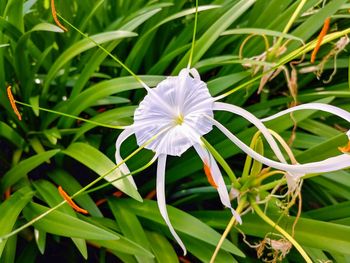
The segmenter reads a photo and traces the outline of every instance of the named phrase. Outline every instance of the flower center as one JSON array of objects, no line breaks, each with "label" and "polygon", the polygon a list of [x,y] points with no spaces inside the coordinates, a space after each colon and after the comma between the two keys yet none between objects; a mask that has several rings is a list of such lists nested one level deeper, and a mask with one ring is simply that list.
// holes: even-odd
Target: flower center
[{"label": "flower center", "polygon": [[177,116],[176,116],[174,121],[176,125],[182,125],[182,124],[184,121],[184,117],[181,113]]}]

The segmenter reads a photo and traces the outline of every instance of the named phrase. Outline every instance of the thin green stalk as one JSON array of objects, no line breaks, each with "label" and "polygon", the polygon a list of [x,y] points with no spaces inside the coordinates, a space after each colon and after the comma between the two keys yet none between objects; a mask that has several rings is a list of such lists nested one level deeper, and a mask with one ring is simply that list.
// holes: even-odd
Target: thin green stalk
[{"label": "thin green stalk", "polygon": [[[221,247],[227,236],[236,222],[236,218],[233,216],[227,226],[218,243],[212,256],[210,260],[210,263],[214,263],[218,253],[219,253]],[[237,207],[236,212],[239,214],[243,211],[246,205],[246,198],[243,197],[240,201]]]},{"label": "thin green stalk", "polygon": [[[247,155],[243,170],[241,178],[242,181],[244,181],[248,179],[251,168],[252,158],[251,156]],[[259,131],[257,131],[254,135],[252,139],[250,144],[250,148],[254,149],[261,132]]]},{"label": "thin green stalk", "polygon": [[[290,29],[301,11],[301,10],[304,6],[307,1],[308,0],[301,0],[297,8],[294,12],[290,19],[289,20],[287,24],[282,32],[283,34],[287,34]],[[277,50],[280,46],[283,40],[283,36],[280,36],[277,41],[275,45],[274,51],[275,50]]]},{"label": "thin green stalk", "polygon": [[256,203],[254,200],[251,200],[251,205],[254,210],[258,216],[275,229],[283,235],[290,243],[294,245],[294,247],[298,250],[301,255],[305,260],[308,263],[313,263],[309,256],[307,254],[297,241],[287,232],[267,216],[264,213]]},{"label": "thin green stalk", "polygon": [[286,172],[278,170],[274,171],[268,172],[264,174],[261,174],[263,175],[257,177],[253,182],[254,185],[260,185],[262,182],[264,180],[271,176],[279,174],[284,175],[286,174]]},{"label": "thin green stalk", "polygon": [[52,113],[63,116],[71,118],[85,122],[99,126],[115,129],[123,129],[126,127],[124,126],[118,126],[105,124],[98,122],[90,120],[72,115],[65,113],[60,112],[44,108],[35,106],[22,102],[16,100],[15,102],[20,105],[21,105],[35,109],[39,109],[39,110],[47,112]]},{"label": "thin green stalk", "polygon": [[192,61],[194,50],[196,35],[197,28],[198,14],[198,0],[196,0],[196,6],[195,17],[193,33],[192,40],[191,48],[189,58],[188,64],[187,68],[190,69],[191,67]]},{"label": "thin green stalk", "polygon": [[284,178],[277,180],[270,183],[265,184],[259,187],[258,186],[258,191],[266,191],[270,190],[274,188],[278,185],[285,185],[287,182],[288,181]]},{"label": "thin green stalk", "polygon": [[143,82],[139,76],[138,76],[128,67],[120,60],[115,56],[112,54],[101,45],[94,40],[86,34],[81,31],[76,27],[64,18],[58,13],[57,12],[57,16],[60,18],[67,24],[75,30],[84,37],[88,39],[92,42],[104,52],[108,55],[115,61],[119,64],[132,76],[147,90],[150,88]]},{"label": "thin green stalk", "polygon": [[[66,129],[56,129],[62,134],[70,134],[75,133],[80,129],[78,128],[68,128]],[[28,134],[26,135],[39,135],[44,133],[44,131],[30,131],[26,133]]]},{"label": "thin green stalk", "polygon": [[201,139],[205,146],[213,156],[219,163],[225,171],[229,177],[235,189],[239,189],[241,186],[237,179],[237,178],[232,170],[225,160],[216,150],[209,142],[202,137]]},{"label": "thin green stalk", "polygon": [[[118,164],[104,174],[93,181],[69,197],[72,199],[83,193],[88,189],[104,178],[118,168],[119,168],[119,166],[123,164],[130,159],[144,148],[161,134],[168,130],[169,129],[165,129],[155,135],[139,147]],[[51,208],[42,214],[33,219],[20,227],[9,233],[5,235],[0,237],[0,242],[1,244],[2,240],[7,239],[23,230],[43,218],[63,205],[68,201],[65,200]]]}]

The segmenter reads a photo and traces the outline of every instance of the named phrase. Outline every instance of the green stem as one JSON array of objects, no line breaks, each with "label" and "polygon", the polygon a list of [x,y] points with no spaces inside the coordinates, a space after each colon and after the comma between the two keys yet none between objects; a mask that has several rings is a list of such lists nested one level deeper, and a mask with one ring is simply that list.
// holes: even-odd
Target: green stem
[{"label": "green stem", "polygon": [[285,175],[286,173],[287,172],[277,170],[275,171],[268,172],[259,176],[253,181],[253,185],[261,185],[262,181],[266,179],[271,176],[278,174]]},{"label": "green stem", "polygon": [[[221,247],[227,236],[236,222],[236,218],[233,216],[227,226],[219,241],[211,258],[210,263],[214,263],[218,253],[219,253]],[[244,197],[243,196],[237,207],[236,211],[239,215],[242,212],[246,205],[246,198]]]},{"label": "green stem", "polygon": [[[297,8],[294,12],[290,19],[289,20],[287,24],[282,32],[282,34],[287,34],[290,29],[295,21],[297,17],[301,11],[301,10],[304,6],[307,1],[308,0],[301,0]],[[274,50],[273,52],[277,50],[280,46],[283,40],[283,35],[281,35],[278,39],[275,45]]]},{"label": "green stem", "polygon": [[75,116],[69,114],[43,108],[41,107],[33,106],[29,104],[15,100],[16,104],[22,105],[28,107],[35,109],[39,109],[39,110],[67,117],[82,121],[88,123],[99,126],[115,129],[123,129],[126,127],[122,126],[118,126],[105,124],[98,122],[90,120]]},{"label": "green stem", "polygon": [[[66,129],[57,129],[60,133],[61,134],[70,134],[75,133],[80,129],[78,128],[70,128]],[[39,135],[44,133],[44,131],[30,131],[26,134],[29,135]]]},{"label": "green stem", "polygon": [[198,0],[196,0],[196,6],[195,17],[193,33],[192,40],[191,48],[189,58],[187,69],[191,68],[192,61],[193,57],[195,43],[197,27],[198,15]]},{"label": "green stem", "polygon": [[287,182],[288,181],[284,178],[277,180],[270,183],[265,184],[259,187],[258,186],[259,191],[266,191],[270,190],[274,188],[278,185],[285,185]]},{"label": "green stem", "polygon": [[225,160],[216,150],[207,140],[202,137],[201,139],[205,146],[214,157],[219,163],[225,171],[229,177],[235,189],[239,189],[241,186],[237,179],[237,178],[232,170]]},{"label": "green stem", "polygon": [[309,256],[307,254],[297,241],[287,232],[273,221],[267,216],[264,213],[256,203],[254,200],[251,200],[251,205],[254,210],[260,218],[264,220],[264,221],[275,229],[283,235],[290,243],[294,245],[294,247],[298,250],[301,255],[305,260],[308,263],[313,263]]},{"label": "green stem", "polygon": [[[247,155],[243,170],[242,174],[241,179],[243,182],[247,180],[249,178],[249,174],[251,170],[252,158],[251,156]],[[256,145],[258,139],[261,133],[260,131],[257,131],[254,135],[251,141],[250,146],[251,149],[254,149]]]}]

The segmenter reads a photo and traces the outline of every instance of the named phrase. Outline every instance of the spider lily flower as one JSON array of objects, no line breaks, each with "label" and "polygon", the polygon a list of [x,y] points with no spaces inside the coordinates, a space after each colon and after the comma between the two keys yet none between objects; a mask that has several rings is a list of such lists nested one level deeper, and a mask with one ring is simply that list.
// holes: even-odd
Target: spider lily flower
[{"label": "spider lily flower", "polygon": [[[265,119],[261,120],[242,108],[229,104],[218,102],[210,95],[206,83],[202,81],[196,69],[182,69],[178,76],[169,77],[162,81],[153,89],[146,86],[147,94],[134,113],[134,123],[121,133],[116,142],[116,162],[119,163],[123,160],[120,154],[120,146],[128,137],[135,135],[138,146],[143,145],[157,134],[160,134],[150,143],[144,147],[155,152],[154,158],[158,158],[156,186],[156,193],[159,210],[171,233],[186,255],[186,248],[174,229],[168,216],[166,208],[165,191],[165,173],[167,156],[180,156],[186,151],[193,146],[204,164],[206,173],[210,182],[217,190],[222,204],[229,209],[238,222],[242,222],[240,215],[231,207],[230,197],[226,186],[219,168],[214,158],[201,141],[201,137],[210,132],[214,125],[219,129],[242,150],[253,158],[268,166],[287,171],[289,178],[295,181],[305,174],[332,171],[342,169],[350,165],[350,155],[345,154],[319,162],[304,164],[288,164],[275,140],[263,123],[264,122],[295,110],[304,109],[315,107],[337,114],[350,122],[350,114],[338,108],[322,104],[306,104],[292,108]],[[269,159],[257,153],[241,141],[213,117],[216,110],[227,111],[241,116],[255,125],[264,136],[279,161]],[[120,167],[122,173],[127,174],[131,173],[124,162]],[[128,177],[133,184],[133,178]]]},{"label": "spider lily flower", "polygon": [[[166,209],[165,194],[165,177],[166,159],[167,155],[174,156],[180,156],[188,149],[193,146],[202,160],[205,166],[207,176],[211,176],[211,183],[217,189],[221,201],[224,206],[229,208],[239,223],[242,222],[240,217],[231,206],[230,198],[219,168],[214,158],[204,146],[200,138],[212,130],[213,110],[226,110],[243,116],[248,120],[256,124],[266,138],[274,152],[281,162],[286,162],[277,144],[272,136],[261,121],[247,111],[235,106],[216,102],[209,92],[206,83],[201,80],[197,70],[193,69],[184,69],[175,77],[169,77],[161,82],[153,89],[145,87],[148,93],[135,112],[134,117],[134,123],[123,131],[118,138],[116,142],[116,162],[120,163],[122,160],[120,153],[121,144],[129,137],[134,134],[139,146],[150,140],[156,134],[164,130],[166,130],[145,147],[155,152],[155,156],[158,160],[156,189],[157,191],[157,200],[161,215],[167,224],[173,236],[185,252],[185,247],[181,240],[171,225]],[[120,166],[121,173],[128,174],[131,173],[125,163]],[[130,176],[129,180],[134,183]]]}]

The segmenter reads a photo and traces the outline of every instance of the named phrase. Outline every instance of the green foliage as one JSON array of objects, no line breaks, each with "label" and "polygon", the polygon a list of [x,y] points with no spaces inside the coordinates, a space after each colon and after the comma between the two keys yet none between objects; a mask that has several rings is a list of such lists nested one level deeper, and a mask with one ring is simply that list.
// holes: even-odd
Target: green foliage
[{"label": "green foliage", "polygon": [[[111,257],[116,257],[123,262],[179,262],[181,254],[158,210],[156,203],[151,195],[155,186],[154,165],[134,175],[138,190],[122,174],[114,159],[115,141],[122,128],[132,123],[134,111],[146,94],[140,83],[96,44],[116,56],[148,85],[154,87],[167,76],[176,74],[188,64],[194,24],[195,1],[176,0],[158,1],[87,0],[81,1],[55,0],[59,14],[96,42],[84,37],[67,25],[69,32],[64,32],[54,24],[48,0],[1,0],[0,5],[0,145],[0,262],[33,262],[51,260],[50,250],[60,251],[63,262],[98,257],[105,263]],[[262,72],[253,75],[244,65],[255,62],[249,59],[266,51],[265,39],[257,36],[249,39],[240,58],[240,46],[250,34],[265,35],[269,48],[280,38],[286,50],[278,56],[268,56],[266,60],[253,65],[285,66],[289,72],[294,66],[298,73],[297,103],[316,102],[330,103],[349,111],[349,55],[346,48],[335,57],[337,71],[329,83],[324,83],[333,72],[335,65],[331,58],[324,66],[324,72],[318,79],[314,73],[300,73],[310,65],[309,58],[325,18],[331,17],[331,34],[326,37],[317,57],[316,66],[332,50],[339,38],[349,31],[349,0],[307,1],[294,22],[290,20],[301,1],[279,0],[199,0],[197,38],[194,48],[193,67],[197,68],[213,96],[221,96],[223,101],[244,107],[258,117],[269,116],[289,106],[294,100],[282,73],[265,85],[261,93],[257,93]],[[215,190],[206,181],[202,162],[191,149],[178,158],[170,158],[167,166],[166,183],[169,218],[190,252],[186,257],[192,262],[209,262],[221,235],[218,231],[224,230],[230,219],[228,211],[224,211]],[[295,229],[295,238],[315,262],[320,259],[346,263],[350,255],[350,215],[349,210],[350,194],[349,171],[345,170],[319,175],[308,175],[302,189],[303,209]],[[326,113],[303,111],[268,122],[267,127],[279,133],[287,142],[293,133],[294,120],[298,124],[291,149],[299,163],[319,160],[339,154],[338,147],[348,143],[344,131],[349,130],[349,124]],[[245,159],[240,150],[215,129],[204,137],[234,172],[223,169],[226,183],[233,174],[240,178],[244,169]],[[253,262],[257,258],[255,250],[244,243],[242,234],[233,228],[214,262]],[[239,116],[217,112],[216,118],[248,145],[257,130]],[[244,232],[249,243],[259,242],[274,229],[253,214],[243,216],[243,224],[237,228]],[[269,202],[268,215],[290,233],[298,210],[296,206],[289,209],[290,216],[286,216],[282,204],[276,205],[277,199],[273,198]],[[141,150],[126,162],[133,172],[148,163],[152,155],[149,150]],[[61,185],[79,206],[89,211],[89,215],[80,215],[64,202],[56,187]],[[17,104],[23,120],[18,120],[7,98],[6,89],[11,84],[15,100],[32,105]],[[134,139],[128,139],[122,146],[122,154],[125,158],[136,149]],[[274,155],[260,138],[255,149],[267,157]],[[287,262],[300,262],[301,258],[293,248],[286,258]],[[254,160],[250,173],[259,174],[263,166]],[[88,122],[67,117],[71,115],[92,121]],[[285,26],[291,21],[291,29],[283,33]],[[304,58],[303,62],[293,65],[288,63]],[[66,114],[43,111],[39,107]],[[89,191],[93,186],[102,186],[97,190]],[[116,190],[119,197],[111,197]],[[45,212],[46,217],[37,218]],[[267,182],[273,184],[274,177]]]}]

